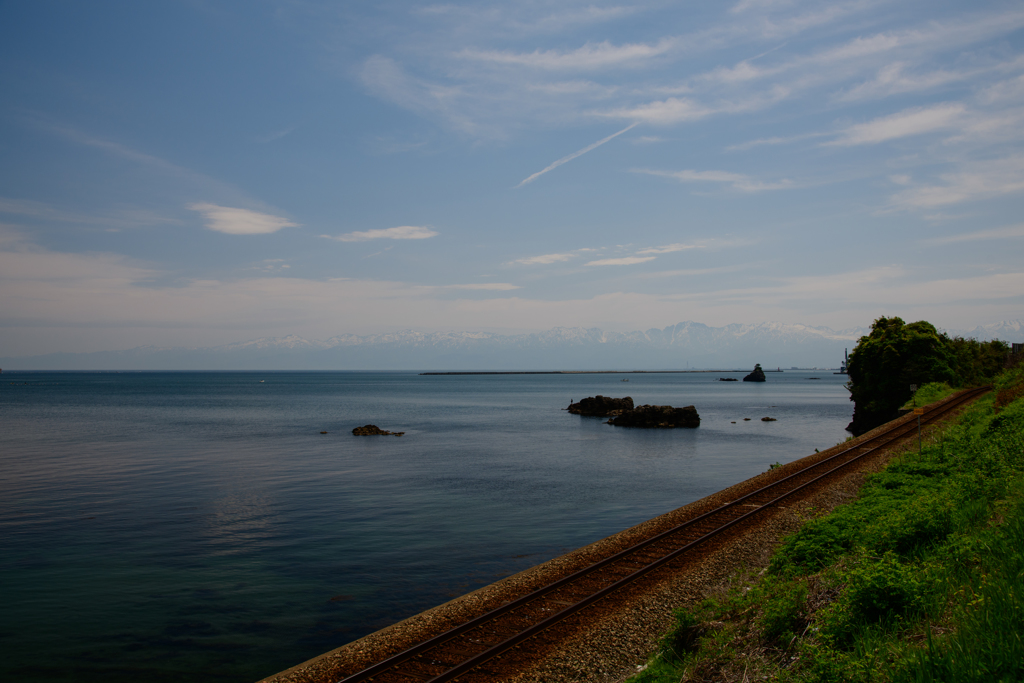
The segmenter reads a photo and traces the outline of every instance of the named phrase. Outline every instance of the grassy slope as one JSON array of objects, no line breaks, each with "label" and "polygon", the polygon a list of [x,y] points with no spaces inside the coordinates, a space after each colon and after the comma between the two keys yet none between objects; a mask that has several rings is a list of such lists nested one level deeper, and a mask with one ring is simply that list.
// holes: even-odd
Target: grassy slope
[{"label": "grassy slope", "polygon": [[1024,396],[1024,368],[1023,364],[1000,378],[996,391],[978,402],[920,454],[906,453],[868,481],[857,500],[809,524],[784,542],[766,572],[738,583],[728,595],[677,614],[677,622],[643,672],[630,679],[634,683],[675,683],[682,680],[729,681],[1007,681],[1024,680]]},{"label": "grassy slope", "polygon": [[907,402],[901,406],[902,410],[925,406],[943,399],[957,391],[947,383],[943,382],[933,382],[921,386],[917,390]]}]

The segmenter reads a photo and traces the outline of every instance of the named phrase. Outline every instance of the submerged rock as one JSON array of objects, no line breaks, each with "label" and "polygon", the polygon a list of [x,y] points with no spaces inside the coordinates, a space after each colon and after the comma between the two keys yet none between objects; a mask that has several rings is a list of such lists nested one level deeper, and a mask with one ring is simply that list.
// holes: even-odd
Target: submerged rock
[{"label": "submerged rock", "polygon": [[761,364],[756,364],[754,370],[749,374],[743,378],[743,382],[766,382],[766,377],[760,365]]},{"label": "submerged rock", "polygon": [[369,424],[362,427],[357,427],[352,430],[353,435],[387,435],[402,436],[405,432],[393,432],[381,429],[375,425]]},{"label": "submerged rock", "polygon": [[634,409],[626,411],[608,421],[608,423],[617,426],[648,428],[695,428],[700,426],[700,418],[694,406],[689,406],[677,408],[671,406],[643,405]]},{"label": "submerged rock", "polygon": [[567,409],[571,413],[583,416],[608,417],[619,415],[623,412],[634,408],[632,397],[615,398],[598,395],[594,397],[588,397],[577,403],[571,403]]}]

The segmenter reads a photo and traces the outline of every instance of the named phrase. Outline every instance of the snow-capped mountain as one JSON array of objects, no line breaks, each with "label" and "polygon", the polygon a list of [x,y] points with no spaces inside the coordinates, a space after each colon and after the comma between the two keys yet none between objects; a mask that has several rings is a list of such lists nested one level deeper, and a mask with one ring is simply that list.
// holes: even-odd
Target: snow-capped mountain
[{"label": "snow-capped mountain", "polygon": [[[861,336],[869,332],[868,328],[835,329],[783,323],[733,324],[717,328],[695,322],[684,322],[661,329],[653,328],[645,331],[615,332],[597,328],[559,327],[537,333],[505,335],[487,332],[423,332],[411,330],[362,336],[345,333],[325,340],[309,340],[295,335],[262,338],[213,347],[191,348],[140,347],[124,351],[51,355],[0,359],[1,367],[13,369],[286,369],[503,370],[612,369],[744,369],[760,362],[764,367],[839,367],[846,349],[852,350]],[[951,330],[949,334],[1017,342],[1024,341],[1024,322],[1017,320],[980,326],[969,332]]]},{"label": "snow-capped mountain", "polygon": [[1017,319],[1005,321],[979,326],[969,331],[959,332],[960,336],[977,338],[980,341],[988,341],[994,339],[998,339],[1009,342],[1024,343],[1024,320]]}]

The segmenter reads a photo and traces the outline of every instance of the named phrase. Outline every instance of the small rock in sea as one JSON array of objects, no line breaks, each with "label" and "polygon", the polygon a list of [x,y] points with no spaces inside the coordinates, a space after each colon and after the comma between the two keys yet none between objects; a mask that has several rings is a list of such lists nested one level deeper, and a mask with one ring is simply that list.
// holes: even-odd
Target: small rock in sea
[{"label": "small rock in sea", "polygon": [[326,434],[329,432],[325,431],[320,431],[320,434]]},{"label": "small rock in sea", "polygon": [[768,422],[773,421],[777,421],[777,419],[776,418],[766,417],[768,416],[761,418],[761,421]]},{"label": "small rock in sea", "polygon": [[362,427],[357,427],[352,430],[353,435],[388,435],[401,436],[406,432],[393,432],[381,429],[375,425],[369,424]]},{"label": "small rock in sea", "polygon": [[736,421],[731,421],[732,424],[736,424]]},{"label": "small rock in sea", "polygon": [[750,418],[743,418],[744,421],[749,421],[752,419]]},{"label": "small rock in sea", "polygon": [[718,381],[728,382],[732,382],[739,381],[738,379],[734,378],[727,378],[721,377],[717,379],[719,380]]}]

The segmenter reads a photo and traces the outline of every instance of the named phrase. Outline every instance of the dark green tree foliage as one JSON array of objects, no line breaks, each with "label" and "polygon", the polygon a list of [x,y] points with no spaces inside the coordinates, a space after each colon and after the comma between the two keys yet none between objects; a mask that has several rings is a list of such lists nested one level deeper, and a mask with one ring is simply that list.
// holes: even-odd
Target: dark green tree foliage
[{"label": "dark green tree foliage", "polygon": [[947,343],[953,358],[953,363],[957,378],[957,386],[969,386],[981,384],[991,381],[1004,367],[1009,351],[1009,346],[1004,342],[997,340],[986,342],[980,342],[975,339],[966,339],[961,337],[947,338]]},{"label": "dark green tree foliage", "polygon": [[848,368],[851,398],[855,403],[854,417],[847,429],[857,436],[898,416],[898,408],[911,397],[910,384],[921,386],[930,382],[947,382],[954,386],[958,379],[954,367],[957,359],[951,351],[948,337],[939,333],[933,325],[924,321],[907,324],[899,317],[882,317],[874,321],[870,334],[861,338],[850,356]]},{"label": "dark green tree foliage", "polygon": [[911,397],[910,384],[921,386],[931,382],[945,382],[955,387],[978,385],[991,380],[1004,366],[1009,349],[1005,343],[997,340],[985,342],[959,337],[951,338],[926,321],[905,324],[899,317],[881,317],[873,323],[871,333],[861,338],[850,356],[848,369],[851,398],[855,403],[854,419],[847,428],[857,436],[898,416],[898,408]]}]

